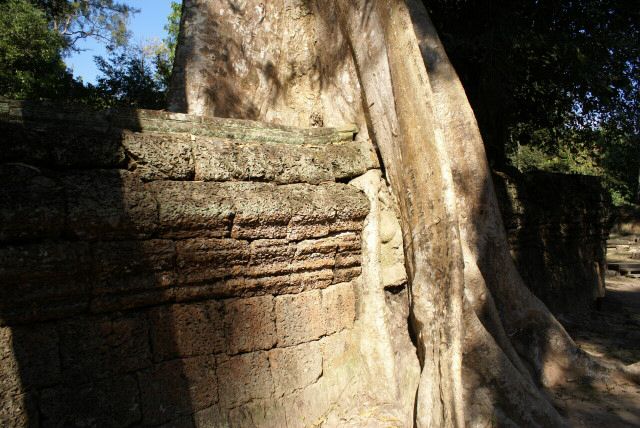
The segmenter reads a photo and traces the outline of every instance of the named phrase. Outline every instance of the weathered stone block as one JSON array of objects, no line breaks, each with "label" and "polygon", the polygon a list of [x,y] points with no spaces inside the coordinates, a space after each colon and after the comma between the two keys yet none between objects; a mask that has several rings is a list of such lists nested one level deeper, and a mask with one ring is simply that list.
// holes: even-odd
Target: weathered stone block
[{"label": "weathered stone block", "polygon": [[232,194],[236,194],[233,201],[236,214],[233,224],[232,237],[240,239],[266,239],[285,238],[287,234],[287,227],[295,209],[292,203],[291,186],[278,186],[266,183],[226,183],[225,188]]},{"label": "weathered stone block", "polygon": [[365,196],[355,187],[338,183],[327,183],[317,187],[311,195],[307,195],[306,203],[300,206],[291,221],[289,228],[288,239],[299,240],[324,236],[332,232],[358,231],[362,229],[364,220],[369,210],[369,203]]},{"label": "weathered stone block", "polygon": [[81,386],[63,386],[42,390],[40,399],[41,427],[78,427],[82,426],[103,427],[118,427],[129,426],[141,420],[140,406],[138,402],[139,393],[136,380],[131,376],[109,378],[103,381],[88,384]]},{"label": "weathered stone block", "polygon": [[147,185],[147,188],[153,191],[158,201],[160,233],[163,237],[176,238],[201,237],[223,237],[229,235],[232,219],[234,214],[232,199],[234,195],[227,192],[225,188],[216,183],[184,182],[154,182]]},{"label": "weathered stone block", "polygon": [[196,169],[196,179],[208,181],[270,181],[280,183],[317,183],[354,177],[359,175],[378,164],[374,154],[362,147],[364,143],[346,142],[340,144],[312,145],[294,145],[278,143],[263,143],[259,144],[208,138],[197,138],[194,150]]},{"label": "weathered stone block", "polygon": [[141,395],[143,419],[145,425],[155,425],[172,420],[178,415],[189,414],[212,406],[218,399],[218,385],[216,375],[215,357],[210,355],[170,361],[156,365],[152,368],[138,373],[138,378],[141,390]]},{"label": "weathered stone block", "polygon": [[[369,211],[369,202],[364,194],[353,186],[335,183],[327,185],[327,191],[331,196],[331,200],[336,213],[336,218],[339,223],[344,222],[345,224],[353,223],[358,225],[355,229],[344,229],[345,231],[350,230],[360,231],[362,228],[362,224]],[[339,231],[339,224],[331,226],[333,231]]]},{"label": "weathered stone block", "polygon": [[229,416],[225,425],[216,425],[215,427],[221,426],[246,427],[275,428],[281,428],[286,420],[286,415],[284,407],[280,399],[275,398],[273,399],[255,400],[244,405],[234,408],[229,411]]},{"label": "weathered stone block", "polygon": [[142,290],[131,293],[111,294],[107,294],[99,295],[93,298],[90,303],[90,311],[95,314],[121,311],[152,306],[167,303],[174,303],[176,291],[174,288],[162,288],[154,290]]},{"label": "weathered stone block", "polygon": [[145,238],[149,237],[157,227],[157,206],[152,194],[146,190],[141,181],[134,174],[124,171],[113,171],[105,170],[65,175],[62,180],[67,196],[68,211],[67,216],[67,230],[70,235],[78,238],[95,240]]},{"label": "weathered stone block", "polygon": [[88,245],[84,243],[59,242],[16,246],[8,246],[0,249],[0,272],[2,296],[1,301],[11,300],[16,301],[41,300],[54,297],[76,296],[85,292],[86,288],[83,284],[87,279],[89,272],[88,266],[90,262]]},{"label": "weathered stone block", "polygon": [[178,257],[177,261],[179,281],[184,284],[196,283],[238,276],[243,274],[250,259],[250,251],[249,244],[245,241],[230,239],[195,239],[178,242],[177,247]]},{"label": "weathered stone block", "polygon": [[255,278],[245,278],[242,284],[241,290],[245,295],[249,293],[256,294],[263,294],[267,293],[272,294],[280,294],[290,286],[291,276],[289,275],[276,275],[272,276],[268,276]]},{"label": "weathered stone block", "polygon": [[21,321],[44,319],[75,313],[86,308],[89,296],[89,269],[90,265],[89,246],[84,243],[57,242],[0,248],[0,324]]},{"label": "weathered stone block", "polygon": [[0,227],[0,242],[7,241],[13,242],[27,240],[60,237],[64,228],[65,212],[65,205],[63,189],[55,179],[43,175],[37,168],[19,164],[5,165],[0,167]]},{"label": "weathered stone block", "polygon": [[329,237],[327,238],[315,239],[302,241],[297,243],[295,257],[291,267],[291,272],[303,272],[320,271],[326,269],[333,269],[336,261],[336,251],[340,237]]},{"label": "weathered stone block", "polygon": [[179,303],[226,297],[230,297],[241,293],[244,282],[244,278],[237,278],[239,279],[221,280],[206,284],[188,285],[181,286],[175,289],[175,301]]},{"label": "weathered stone block", "polygon": [[63,299],[49,300],[45,302],[13,302],[1,311],[0,325],[10,325],[34,322],[47,321],[66,318],[72,316],[88,312],[89,302],[88,298],[78,298],[76,299]]},{"label": "weathered stone block", "polygon": [[493,178],[499,204],[508,235],[510,249],[519,272],[530,290],[555,313],[574,313],[590,309],[596,297],[602,296],[604,279],[605,251],[604,237],[608,230],[608,210],[603,202],[607,196],[598,178],[594,177],[541,172],[532,172],[523,174],[495,172]]},{"label": "weathered stone block", "polygon": [[333,284],[336,284],[350,281],[356,278],[360,275],[362,270],[360,266],[356,266],[358,267],[337,268],[334,270],[333,277]]},{"label": "weathered stone block", "polygon": [[354,344],[352,336],[350,337],[351,331],[347,330],[343,330],[343,331],[323,337],[319,342],[322,357],[323,369],[324,374],[330,373],[334,373],[336,369],[340,370],[350,358],[361,358],[356,354],[360,351],[353,349]]},{"label": "weathered stone block", "polygon": [[332,205],[331,196],[327,190],[329,185],[325,184],[311,188],[307,185],[296,185],[286,186],[291,189],[295,210],[288,228],[287,238],[291,240],[300,240],[325,236],[331,232],[331,223],[335,221],[335,210]]},{"label": "weathered stone block", "polygon": [[257,144],[222,141],[211,141],[197,146],[196,159],[196,164],[200,163],[198,171],[205,180],[250,180],[268,181],[280,183],[297,183],[301,182],[314,183],[325,181],[333,181],[334,177],[326,158],[331,152],[317,147],[297,145],[288,145],[269,143]]},{"label": "weathered stone block", "polygon": [[326,322],[327,334],[331,334],[352,327],[355,317],[355,295],[352,283],[337,284],[322,290],[322,305],[324,309]]},{"label": "weathered stone block", "polygon": [[122,143],[129,159],[129,168],[134,170],[144,181],[163,180],[187,180],[192,179],[195,173],[191,150],[191,142],[184,136],[149,132],[143,133],[124,132]]},{"label": "weathered stone block", "polygon": [[211,181],[250,181],[254,180],[271,181],[279,169],[278,164],[274,151],[269,149],[266,145],[258,144],[246,144],[235,141],[219,139],[204,138],[199,137],[194,144],[194,152],[196,175],[196,180]]},{"label": "weathered stone block", "polygon": [[92,168],[110,168],[123,165],[125,158],[124,152],[120,144],[122,137],[119,131],[106,131],[76,126],[71,127],[43,125],[43,123],[25,125],[0,121],[0,134],[4,136],[0,141],[0,162],[24,162],[29,164],[49,167]]},{"label": "weathered stone block", "polygon": [[334,256],[336,252],[338,239],[335,237],[330,237],[326,238],[304,240],[297,243],[295,247],[295,255],[296,259],[312,258],[315,257]]},{"label": "weathered stone block", "polygon": [[335,267],[339,269],[355,267],[359,267],[361,263],[361,255],[359,251],[354,251],[352,252],[342,252],[337,254],[335,260]]},{"label": "weathered stone block", "polygon": [[319,290],[313,290],[298,294],[279,296],[275,297],[276,305],[276,322],[279,346],[290,346],[318,339],[326,333],[325,314],[322,307],[321,295]]},{"label": "weathered stone block", "polygon": [[294,257],[295,247],[290,242],[285,239],[259,239],[250,243],[251,257],[248,269],[246,271],[246,275],[251,276],[267,276],[287,274],[291,271],[290,266]]},{"label": "weathered stone block", "polygon": [[93,288],[94,295],[98,294],[151,289],[168,287],[175,283],[175,265],[176,251],[174,242],[167,240],[148,240],[146,241],[127,241],[99,242],[94,245],[95,265],[95,274],[96,283]]},{"label": "weathered stone block", "polygon": [[307,290],[322,289],[328,287],[333,281],[334,277],[334,273],[332,269],[325,269],[311,272],[301,272],[295,273],[290,276],[290,281],[287,287],[280,290],[279,294],[294,293],[299,293]]},{"label": "weathered stone block", "polygon": [[336,178],[342,180],[356,177],[363,174],[370,169],[379,168],[380,166],[374,147],[371,141],[357,141],[333,145],[330,149],[331,157],[330,161],[333,173]]},{"label": "weathered stone block", "polygon": [[268,276],[257,278],[246,278],[235,287],[230,287],[225,284],[222,285],[228,295],[261,295],[266,293],[275,295],[292,294],[296,294],[309,290],[326,288],[333,283],[334,274],[332,269],[323,269],[323,270],[304,272],[299,272],[287,275],[272,276]]},{"label": "weathered stone block", "polygon": [[58,344],[58,336],[54,326],[45,324],[37,324],[32,326],[21,326],[0,328],[0,391],[16,393],[40,387],[53,385],[61,379],[61,371]]},{"label": "weathered stone block", "polygon": [[0,425],[4,428],[20,428],[34,426],[39,426],[39,413],[34,396],[32,394],[18,393],[11,391],[0,390]]},{"label": "weathered stone block", "polygon": [[217,361],[218,367],[218,384],[220,387],[220,402],[222,407],[229,408],[248,402],[255,399],[268,398],[272,396],[274,389],[273,379],[271,373],[267,353],[260,351],[251,353],[243,354],[232,357],[220,356]]},{"label": "weathered stone block", "polygon": [[221,311],[221,304],[215,301],[209,301],[201,303],[179,304],[153,309],[149,312],[149,319],[151,330],[151,335],[154,358],[158,361],[162,361],[174,358],[212,354],[226,351],[225,339]]},{"label": "weathered stone block", "polygon": [[105,317],[97,317],[78,318],[62,322],[58,326],[60,341],[60,356],[64,378],[69,382],[81,383],[97,378],[111,377],[147,367],[151,364],[151,353],[149,347],[149,336],[147,323],[144,315],[137,314],[130,316],[113,319]]},{"label": "weathered stone block", "polygon": [[322,375],[322,353],[318,342],[312,342],[290,347],[273,349],[269,353],[269,359],[275,387],[275,392],[276,396],[281,396],[312,384]]},{"label": "weathered stone block", "polygon": [[269,295],[263,296],[226,301],[224,305],[225,311],[225,326],[229,347],[229,352],[233,354],[245,352],[269,349],[275,345],[276,341],[276,332],[274,306],[273,297]]},{"label": "weathered stone block", "polygon": [[7,327],[2,327],[0,330],[0,388],[1,394],[11,395],[15,395],[21,392],[21,383],[19,362],[13,350],[13,335],[11,329]]}]

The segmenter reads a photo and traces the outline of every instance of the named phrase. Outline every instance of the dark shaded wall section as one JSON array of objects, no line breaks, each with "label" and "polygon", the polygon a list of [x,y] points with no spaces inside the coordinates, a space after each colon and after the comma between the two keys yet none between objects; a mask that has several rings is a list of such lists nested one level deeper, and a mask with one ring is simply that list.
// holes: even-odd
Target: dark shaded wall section
[{"label": "dark shaded wall section", "polygon": [[586,311],[592,307],[597,298],[604,295],[604,277],[606,266],[606,242],[609,232],[609,197],[597,177],[539,172],[522,174],[517,171],[495,172],[493,177],[504,222],[507,231],[512,254],[524,281],[534,293],[556,314]]},{"label": "dark shaded wall section", "polygon": [[258,409],[280,409],[279,421],[300,407],[297,401],[320,379],[342,333],[352,329],[356,316],[353,280],[360,275],[360,232],[369,209],[368,200],[357,188],[339,182],[360,175],[375,165],[375,157],[351,139],[353,133],[330,130],[298,130],[242,121],[207,119],[149,111],[94,113],[79,107],[0,101],[0,427],[248,426]]}]

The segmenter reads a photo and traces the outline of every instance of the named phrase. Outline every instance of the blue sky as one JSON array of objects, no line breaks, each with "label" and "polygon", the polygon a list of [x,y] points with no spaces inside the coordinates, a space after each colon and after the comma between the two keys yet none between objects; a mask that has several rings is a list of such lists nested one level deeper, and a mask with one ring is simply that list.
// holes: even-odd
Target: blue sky
[{"label": "blue sky", "polygon": [[[136,14],[130,19],[129,28],[132,33],[131,43],[141,43],[147,40],[156,38],[160,40],[164,38],[166,33],[163,27],[166,23],[171,10],[170,8],[171,0],[124,0],[123,2],[141,11]],[[85,40],[77,45],[84,51],[72,55],[64,59],[67,66],[73,70],[74,76],[81,77],[84,82],[95,83],[97,72],[93,58],[95,56],[105,55],[106,51],[104,45],[94,40]]]}]

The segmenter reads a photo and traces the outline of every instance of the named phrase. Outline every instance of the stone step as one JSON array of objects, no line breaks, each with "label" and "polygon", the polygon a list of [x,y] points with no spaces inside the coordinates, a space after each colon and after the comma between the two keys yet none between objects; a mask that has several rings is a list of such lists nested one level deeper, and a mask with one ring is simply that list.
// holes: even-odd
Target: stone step
[{"label": "stone step", "polygon": [[629,245],[617,245],[613,246],[607,245],[607,248],[608,250],[612,250],[619,253],[630,252],[631,248]]},{"label": "stone step", "polygon": [[632,276],[633,275],[640,275],[640,263],[618,262],[611,262],[607,264],[607,269],[617,271],[622,275]]},{"label": "stone step", "polygon": [[4,137],[0,142],[0,164],[18,163],[55,170],[98,168],[134,170],[145,182],[159,180],[231,181],[268,181],[282,184],[299,183],[318,183],[330,181],[347,181],[379,166],[377,156],[370,141],[354,141],[355,127],[302,129],[273,125],[252,121],[203,117],[149,110],[111,111],[98,112],[72,105],[55,105],[41,102],[11,101],[0,99],[0,132]]},{"label": "stone step", "polygon": [[618,262],[608,262],[607,265],[608,269],[618,270],[623,269],[636,269],[640,270],[640,263]]},{"label": "stone step", "polygon": [[27,101],[0,99],[0,120],[18,123],[27,123],[31,126],[61,123],[97,130],[126,129],[138,132],[149,131],[172,133],[185,133],[196,135],[254,142],[271,142],[289,144],[329,144],[353,140],[358,128],[351,123],[339,128],[298,128],[248,120],[198,116],[172,112],[138,109],[122,110],[95,111],[81,105],[53,103],[40,101]]},{"label": "stone step", "polygon": [[634,241],[629,240],[625,239],[611,239],[607,241],[607,246],[610,247],[610,246],[613,247],[621,245],[629,245],[633,243]]}]

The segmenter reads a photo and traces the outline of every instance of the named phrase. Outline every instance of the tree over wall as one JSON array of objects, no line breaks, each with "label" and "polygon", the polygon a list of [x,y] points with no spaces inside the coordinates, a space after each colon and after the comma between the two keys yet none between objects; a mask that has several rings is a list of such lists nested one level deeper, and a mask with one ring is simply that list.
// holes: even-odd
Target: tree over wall
[{"label": "tree over wall", "polygon": [[422,3],[416,0],[335,0],[328,5],[301,1],[246,2],[243,9],[223,0],[202,1],[185,1],[170,98],[171,110],[202,114],[262,120],[297,126],[336,126],[355,121],[360,127],[359,138],[371,138],[379,150],[389,182],[399,204],[410,290],[410,319],[422,368],[415,406],[417,427],[451,427],[469,425],[562,426],[564,422],[543,391],[543,387],[553,387],[576,375],[596,379],[615,372],[582,353],[545,306],[527,290],[511,259],[480,132],[463,89]]}]

